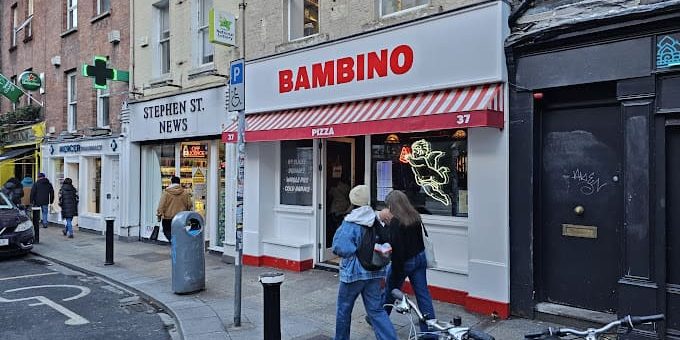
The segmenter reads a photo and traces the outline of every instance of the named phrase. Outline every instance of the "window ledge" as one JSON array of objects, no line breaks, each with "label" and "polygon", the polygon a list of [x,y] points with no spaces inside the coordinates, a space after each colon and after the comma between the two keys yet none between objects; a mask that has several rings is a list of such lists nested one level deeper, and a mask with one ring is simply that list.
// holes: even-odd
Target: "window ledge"
[{"label": "window ledge", "polygon": [[188,74],[188,78],[189,80],[194,79],[199,77],[216,75],[217,73],[214,63],[210,63],[194,68],[190,69],[187,73]]},{"label": "window ledge", "polygon": [[412,14],[412,13],[422,9],[426,8],[430,5],[428,4],[425,4],[421,5],[402,10],[401,10],[380,16],[380,19],[390,19],[401,16],[406,15]]},{"label": "window ledge", "polygon": [[96,16],[90,19],[90,22],[93,23],[94,23],[102,19],[111,15],[111,11],[109,10],[105,12]]},{"label": "window ledge", "polygon": [[13,51],[17,50],[17,45],[13,45],[15,46],[11,46],[8,50],[10,52],[15,52]]},{"label": "window ledge", "polygon": [[62,38],[71,34],[75,32],[77,32],[77,27],[73,27],[75,28],[72,28],[64,32],[60,35]]},{"label": "window ledge", "polygon": [[173,81],[172,73],[168,73],[155,78],[150,79],[147,88],[156,88],[165,86],[169,83]]},{"label": "window ledge", "polygon": [[25,37],[23,40],[24,43],[27,43],[33,40],[33,35],[32,35]]}]

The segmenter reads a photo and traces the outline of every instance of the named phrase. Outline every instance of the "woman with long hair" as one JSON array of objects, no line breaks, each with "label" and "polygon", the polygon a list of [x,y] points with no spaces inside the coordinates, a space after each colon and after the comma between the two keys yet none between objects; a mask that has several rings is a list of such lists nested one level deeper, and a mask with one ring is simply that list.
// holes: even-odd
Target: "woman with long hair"
[{"label": "woman with long hair", "polygon": [[[392,249],[392,263],[387,273],[386,286],[383,296],[383,305],[392,303],[391,291],[396,288],[401,289],[407,276],[416,297],[418,307],[423,314],[429,319],[435,318],[434,310],[431,296],[428,289],[426,273],[427,263],[423,238],[422,223],[420,215],[403,192],[395,190],[386,195],[385,202],[387,207],[379,213],[381,220],[389,226]],[[420,323],[421,331],[427,331],[427,325]],[[384,306],[389,316],[392,306]]]}]

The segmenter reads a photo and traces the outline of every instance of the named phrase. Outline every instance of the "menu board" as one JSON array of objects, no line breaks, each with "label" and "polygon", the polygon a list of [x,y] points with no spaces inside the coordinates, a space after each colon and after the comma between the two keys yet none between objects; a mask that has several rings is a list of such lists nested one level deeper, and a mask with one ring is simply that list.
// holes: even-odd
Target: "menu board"
[{"label": "menu board", "polygon": [[280,204],[291,205],[311,206],[313,195],[313,148],[305,146],[298,145],[299,142],[292,142],[288,143],[282,143],[281,160]]}]

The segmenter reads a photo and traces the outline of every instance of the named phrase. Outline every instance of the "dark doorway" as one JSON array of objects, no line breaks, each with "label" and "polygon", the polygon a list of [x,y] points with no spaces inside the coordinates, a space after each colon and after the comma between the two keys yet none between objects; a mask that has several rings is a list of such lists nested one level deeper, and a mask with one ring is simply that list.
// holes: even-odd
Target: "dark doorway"
[{"label": "dark doorway", "polygon": [[667,130],[667,144],[666,155],[667,159],[666,180],[667,186],[666,191],[667,207],[666,205],[667,216],[666,231],[667,253],[667,303],[666,320],[669,335],[674,335],[680,338],[680,177],[676,175],[680,172],[680,126],[675,126]]},{"label": "dark doorway", "polygon": [[623,219],[622,128],[620,108],[614,99],[614,86],[599,85],[591,87],[567,88],[545,93],[546,104],[540,115],[541,129],[540,164],[540,186],[539,221],[537,233],[538,251],[536,259],[540,271],[537,278],[542,300],[549,302],[606,312],[616,312],[616,287],[620,272],[619,266],[620,242],[619,235]]}]

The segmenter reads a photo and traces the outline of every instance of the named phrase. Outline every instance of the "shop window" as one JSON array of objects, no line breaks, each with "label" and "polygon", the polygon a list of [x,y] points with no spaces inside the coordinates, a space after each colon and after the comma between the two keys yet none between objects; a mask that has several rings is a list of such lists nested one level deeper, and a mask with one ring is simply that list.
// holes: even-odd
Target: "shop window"
[{"label": "shop window", "polygon": [[87,212],[97,214],[101,213],[101,158],[88,158],[88,172],[89,170],[88,183],[89,191],[86,193],[80,193],[80,196],[87,196]]},{"label": "shop window", "polygon": [[384,199],[391,190],[400,190],[407,194],[411,202],[421,214],[464,217],[468,215],[467,156],[467,131],[462,129],[403,134],[371,135],[371,150],[372,192],[373,206],[377,208],[384,207]]},{"label": "shop window", "polygon": [[169,6],[169,2],[165,0],[154,5],[156,13],[155,17],[156,21],[158,37],[157,39],[158,43],[157,48],[157,64],[159,68],[157,72],[161,75],[169,74],[170,70],[170,37]]},{"label": "shop window", "polygon": [[76,76],[76,72],[70,72],[66,74],[67,84],[67,128],[69,132],[75,132],[77,129],[77,99]]},{"label": "shop window", "polygon": [[429,0],[380,0],[380,10],[381,16],[384,16],[413,8],[426,5],[428,4]]},{"label": "shop window", "polygon": [[180,147],[180,180],[183,187],[191,192],[193,202],[194,210],[200,214],[205,218],[206,214],[207,197],[209,142],[191,142],[189,143],[182,143]]},{"label": "shop window", "polygon": [[160,171],[160,186],[163,190],[168,187],[171,183],[171,177],[176,176],[175,155],[175,144],[164,144],[162,145],[158,145],[153,147],[154,151],[154,155],[159,165]]},{"label": "shop window", "polygon": [[198,0],[197,9],[197,14],[195,17],[197,18],[196,29],[197,36],[196,36],[198,44],[196,54],[198,57],[197,66],[199,66],[213,62],[214,50],[214,45],[209,40],[209,12],[213,6],[213,0]]},{"label": "shop window", "polygon": [[288,18],[289,22],[289,40],[293,40],[317,34],[319,33],[319,7],[318,0],[289,0],[289,14]]},{"label": "shop window", "polygon": [[73,29],[77,28],[77,0],[67,0],[67,31]]},{"label": "shop window", "polygon": [[312,206],[313,193],[313,144],[312,140],[305,140],[301,141],[285,141],[281,142],[281,153],[280,204],[285,205]]}]

